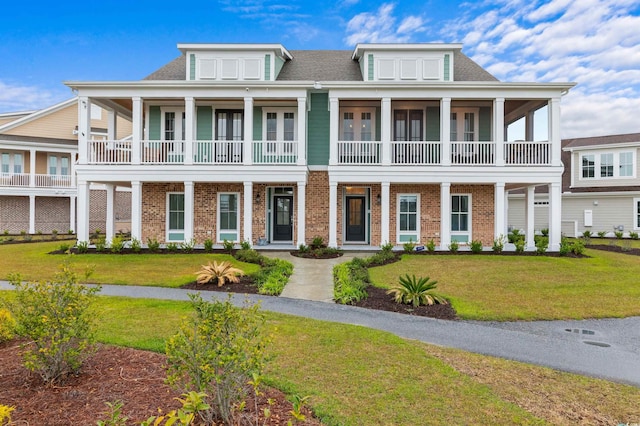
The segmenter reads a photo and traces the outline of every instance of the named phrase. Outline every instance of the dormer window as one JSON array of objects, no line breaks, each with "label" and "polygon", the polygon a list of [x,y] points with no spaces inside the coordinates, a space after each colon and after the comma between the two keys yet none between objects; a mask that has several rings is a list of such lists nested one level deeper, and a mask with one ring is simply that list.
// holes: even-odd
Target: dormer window
[{"label": "dormer window", "polygon": [[633,178],[635,175],[635,151],[614,151],[612,152],[603,152],[583,154],[580,157],[581,170],[579,175],[581,179],[618,179]]}]

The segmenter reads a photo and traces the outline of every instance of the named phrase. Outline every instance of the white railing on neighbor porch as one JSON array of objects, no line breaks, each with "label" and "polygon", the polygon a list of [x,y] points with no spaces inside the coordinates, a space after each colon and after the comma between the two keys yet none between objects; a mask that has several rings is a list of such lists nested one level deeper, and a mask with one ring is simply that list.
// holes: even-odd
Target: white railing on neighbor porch
[{"label": "white railing on neighbor porch", "polygon": [[439,165],[441,161],[441,142],[416,141],[391,141],[391,164],[396,165]]},{"label": "white railing on neighbor porch", "polygon": [[89,140],[87,153],[88,159],[88,164],[131,164],[131,141],[107,140]]},{"label": "white railing on neighbor porch", "polygon": [[69,175],[55,175],[39,174],[35,174],[35,187],[56,188],[67,188],[72,187],[72,177]]},{"label": "white railing on neighbor porch", "polygon": [[297,153],[298,141],[253,141],[253,164],[296,164],[297,160]]},{"label": "white railing on neighbor porch", "polygon": [[184,141],[161,141],[157,140],[149,141],[142,141],[141,158],[141,164],[167,164],[184,163]]},{"label": "white railing on neighbor porch", "polygon": [[243,164],[243,141],[225,141],[193,141],[193,159],[194,164]]},{"label": "white railing on neighbor porch", "polygon": [[522,165],[526,166],[537,165],[551,165],[551,143],[547,141],[529,142],[531,141],[512,141],[504,143],[504,157],[506,165]]},{"label": "white railing on neighbor porch", "polygon": [[381,164],[381,142],[377,141],[338,141],[337,150],[338,164],[365,165],[376,165]]},{"label": "white railing on neighbor porch", "polygon": [[451,161],[452,165],[491,165],[495,164],[495,142],[473,141],[466,141],[464,142],[451,142]]},{"label": "white railing on neighbor porch", "polygon": [[30,184],[30,175],[27,173],[0,173],[0,186],[24,187],[28,187]]}]

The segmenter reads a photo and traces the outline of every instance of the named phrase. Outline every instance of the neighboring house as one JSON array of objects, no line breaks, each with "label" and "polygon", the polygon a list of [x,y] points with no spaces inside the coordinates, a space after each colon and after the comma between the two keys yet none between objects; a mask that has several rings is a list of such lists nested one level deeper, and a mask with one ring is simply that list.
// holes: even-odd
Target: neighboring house
[{"label": "neighboring house", "polygon": [[[131,187],[131,235],[145,242],[150,238],[160,241],[248,240],[253,244],[307,244],[318,235],[331,246],[356,247],[413,241],[424,243],[432,239],[445,250],[451,241],[468,242],[480,239],[486,247],[507,230],[506,191],[545,185],[551,194],[550,207],[558,219],[550,224],[550,249],[558,249],[561,235],[561,189],[560,100],[573,83],[502,83],[462,53],[460,44],[360,44],[352,51],[289,51],[281,44],[178,44],[182,55],[141,81],[71,82],[65,83],[78,92],[80,121],[78,177],[78,240],[87,240],[91,229],[86,213],[90,208],[89,185],[94,182]],[[89,135],[92,104],[132,121],[132,140],[99,140]],[[524,118],[529,129],[540,115],[549,129],[544,141],[506,141],[507,126]],[[544,106],[548,114],[536,114]]]},{"label": "neighboring house", "polygon": [[[76,97],[42,110],[0,114],[0,232],[8,231],[12,233],[26,232],[33,234],[38,232],[49,233],[54,230],[63,233],[76,229],[76,203],[77,195],[75,173],[75,166],[78,150],[78,102]],[[98,228],[104,231],[106,223],[106,205],[107,191],[96,189],[91,191],[92,209],[90,216],[92,230]],[[93,139],[107,138],[108,113],[99,108],[94,108],[90,120],[90,126],[82,130]],[[119,224],[125,229],[129,229],[130,211],[130,194],[126,192],[117,192],[116,213],[123,221]],[[132,134],[130,123],[121,119],[118,123],[118,137]]]}]

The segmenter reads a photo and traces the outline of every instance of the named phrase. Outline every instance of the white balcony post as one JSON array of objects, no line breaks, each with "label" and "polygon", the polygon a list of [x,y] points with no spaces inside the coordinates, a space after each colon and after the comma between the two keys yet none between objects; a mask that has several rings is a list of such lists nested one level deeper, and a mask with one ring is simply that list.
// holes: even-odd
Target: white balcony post
[{"label": "white balcony post", "polygon": [[115,186],[111,184],[106,184],[106,217],[105,236],[107,241],[111,241],[115,234],[115,217],[114,213],[115,197]]},{"label": "white balcony post", "polygon": [[334,181],[330,181],[329,186],[329,238],[328,247],[338,247],[337,238],[337,188],[338,184]]},{"label": "white balcony post", "polygon": [[76,230],[76,196],[71,195],[69,198],[69,209],[70,215],[69,230],[73,231],[74,233]]},{"label": "white balcony post", "polygon": [[505,237],[508,236],[509,228],[509,192],[505,190],[504,203],[504,211],[505,223],[502,232]]},{"label": "white balcony post", "polygon": [[252,165],[253,155],[253,98],[247,96],[244,100],[244,123],[243,156],[243,164],[248,165]]},{"label": "white balcony post", "polygon": [[190,242],[194,237],[194,181],[185,181],[184,184],[184,242]]},{"label": "white balcony post", "polygon": [[301,181],[297,183],[297,246],[300,246],[302,244],[306,244],[306,181]]},{"label": "white balcony post", "polygon": [[549,244],[548,249],[551,251],[556,251],[560,250],[561,236],[562,206],[561,183],[553,183],[549,185]]},{"label": "white balcony post", "polygon": [[380,205],[381,211],[381,239],[380,244],[381,246],[390,242],[390,182],[381,182],[381,201]]},{"label": "white balcony post", "polygon": [[391,164],[391,127],[392,123],[391,112],[391,98],[382,98],[381,103],[381,133],[382,155],[382,164],[383,166]]},{"label": "white balcony post", "polygon": [[85,181],[78,181],[77,188],[77,242],[89,242],[89,210],[90,206],[89,183]]},{"label": "white balcony post", "polygon": [[[31,187],[35,187],[36,185],[36,150],[34,149],[30,149],[30,161],[29,182],[29,186]],[[48,162],[47,163],[47,169],[48,167]],[[48,161],[48,157],[47,160]]]},{"label": "white balcony post", "polygon": [[561,135],[560,120],[560,98],[553,98],[549,100],[548,112],[549,114],[549,141],[551,144],[551,165],[557,167],[562,166],[561,159],[561,140],[560,133]]},{"label": "white balcony post", "polygon": [[28,233],[31,234],[35,234],[36,230],[35,231],[35,226],[36,204],[36,199],[35,195],[30,195],[29,198],[29,228]]},{"label": "white balcony post", "polygon": [[535,186],[530,186],[526,188],[525,199],[525,222],[526,230],[525,228],[526,238],[526,249],[535,249],[535,234],[534,236],[535,229],[535,215],[534,211],[535,207]]},{"label": "white balcony post", "polygon": [[142,132],[144,127],[143,118],[142,99],[139,97],[133,97],[132,100],[132,145],[131,149],[132,159],[131,157],[132,164],[141,164],[141,150]]},{"label": "white balcony post", "polygon": [[91,104],[88,97],[78,97],[78,142],[79,164],[87,164],[88,142],[91,137],[90,133],[91,119]]},{"label": "white balcony post", "polygon": [[496,98],[494,101],[494,129],[495,151],[495,166],[501,167],[505,165],[504,152],[504,144],[505,140],[504,133],[504,112],[505,98]]},{"label": "white balcony post", "polygon": [[498,238],[504,234],[506,219],[505,198],[505,182],[496,182],[495,186],[494,201],[495,220],[494,227],[494,238]]},{"label": "white balcony post", "polygon": [[450,191],[451,183],[447,182],[443,182],[441,185],[441,213],[440,246],[441,250],[448,250],[448,246],[451,241],[451,193]]},{"label": "white balcony post", "polygon": [[243,234],[242,241],[248,241],[253,244],[252,233],[252,224],[253,202],[253,182],[249,181],[244,182],[243,213]]},{"label": "white balcony post", "polygon": [[306,104],[307,100],[304,96],[298,99],[298,109],[297,132],[298,143],[297,148],[297,165],[304,166],[306,165],[306,151],[307,127],[306,125],[307,121],[307,117]]},{"label": "white balcony post", "polygon": [[329,100],[330,124],[330,144],[329,161],[329,165],[338,165],[338,149],[339,127],[339,102],[338,98],[332,97]]},{"label": "white balcony post", "polygon": [[132,181],[131,184],[131,237],[140,240],[138,241],[142,241],[142,183],[139,181]]},{"label": "white balcony post", "polygon": [[440,111],[441,129],[440,140],[441,138],[441,165],[446,166],[451,166],[451,142],[450,138],[451,134],[451,98],[442,98]]},{"label": "white balcony post", "polygon": [[108,110],[107,125],[107,139],[112,141],[117,139],[117,112],[114,110]]},{"label": "white balcony post", "polygon": [[195,137],[194,138],[195,108],[195,102],[193,97],[185,97],[185,134],[184,140],[185,145],[183,148],[184,160],[184,164],[189,165],[193,165],[193,148]]}]

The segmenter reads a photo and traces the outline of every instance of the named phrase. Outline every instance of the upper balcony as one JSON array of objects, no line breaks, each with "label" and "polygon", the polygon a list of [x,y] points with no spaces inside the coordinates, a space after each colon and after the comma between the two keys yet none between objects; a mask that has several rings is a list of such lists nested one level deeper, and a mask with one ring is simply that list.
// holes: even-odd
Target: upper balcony
[{"label": "upper balcony", "polygon": [[42,188],[61,189],[75,188],[75,180],[72,176],[68,175],[28,174],[30,173],[0,173],[0,187]]}]

